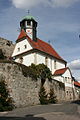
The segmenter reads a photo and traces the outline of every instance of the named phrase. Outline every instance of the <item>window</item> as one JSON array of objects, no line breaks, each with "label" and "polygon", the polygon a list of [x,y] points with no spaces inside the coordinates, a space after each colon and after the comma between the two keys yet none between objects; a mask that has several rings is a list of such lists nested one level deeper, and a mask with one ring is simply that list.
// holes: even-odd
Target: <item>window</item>
[{"label": "window", "polygon": [[27,47],[27,45],[24,45],[25,50]]},{"label": "window", "polygon": [[20,50],[20,48],[18,48],[18,53]]},{"label": "window", "polygon": [[31,21],[27,21],[27,25],[31,25]]},{"label": "window", "polygon": [[65,81],[67,82],[67,77],[65,77]]},{"label": "window", "polygon": [[45,60],[45,65],[48,65],[48,57],[46,57]]},{"label": "window", "polygon": [[56,69],[56,59],[54,62],[54,69]]},{"label": "window", "polygon": [[21,56],[19,59],[19,63],[22,63],[23,62],[23,58]]}]

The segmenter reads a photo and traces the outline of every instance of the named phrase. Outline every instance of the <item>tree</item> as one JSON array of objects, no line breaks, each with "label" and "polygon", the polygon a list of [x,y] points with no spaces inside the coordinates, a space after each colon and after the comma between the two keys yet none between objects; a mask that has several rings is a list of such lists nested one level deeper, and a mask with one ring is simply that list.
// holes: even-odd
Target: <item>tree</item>
[{"label": "tree", "polygon": [[12,110],[13,108],[12,104],[12,100],[9,95],[9,91],[7,90],[7,86],[3,80],[1,81],[0,82],[0,111],[3,111]]}]

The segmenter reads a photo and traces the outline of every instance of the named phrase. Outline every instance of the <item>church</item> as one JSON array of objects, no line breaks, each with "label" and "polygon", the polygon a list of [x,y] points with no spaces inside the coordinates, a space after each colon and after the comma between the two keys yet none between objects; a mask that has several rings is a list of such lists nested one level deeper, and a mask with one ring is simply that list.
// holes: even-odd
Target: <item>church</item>
[{"label": "church", "polygon": [[42,63],[46,65],[51,71],[53,76],[53,80],[54,79],[61,82],[65,84],[66,89],[67,87],[67,91],[70,89],[74,88],[74,82],[72,78],[72,75],[70,70],[67,66],[67,62],[62,58],[50,44],[45,42],[41,40],[37,37],[37,23],[34,18],[33,16],[25,16],[20,22],[20,27],[21,31],[16,41],[16,43],[12,56],[16,62],[23,64],[26,66],[30,66],[32,63],[36,65],[38,64],[42,64]]}]

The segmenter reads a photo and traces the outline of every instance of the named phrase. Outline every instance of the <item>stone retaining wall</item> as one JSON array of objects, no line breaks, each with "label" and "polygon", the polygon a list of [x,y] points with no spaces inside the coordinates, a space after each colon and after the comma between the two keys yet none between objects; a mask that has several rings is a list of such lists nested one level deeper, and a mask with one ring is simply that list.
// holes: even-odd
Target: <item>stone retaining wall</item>
[{"label": "stone retaining wall", "polygon": [[22,71],[21,67],[18,66],[18,65],[10,63],[0,63],[0,80],[5,80],[5,81],[7,84],[10,94],[10,95],[12,98],[16,107],[23,107],[29,105],[33,105],[41,103],[39,102],[39,98],[38,94],[40,89],[40,80],[36,81],[32,80],[32,78],[26,77],[24,77],[23,73],[22,75]]}]

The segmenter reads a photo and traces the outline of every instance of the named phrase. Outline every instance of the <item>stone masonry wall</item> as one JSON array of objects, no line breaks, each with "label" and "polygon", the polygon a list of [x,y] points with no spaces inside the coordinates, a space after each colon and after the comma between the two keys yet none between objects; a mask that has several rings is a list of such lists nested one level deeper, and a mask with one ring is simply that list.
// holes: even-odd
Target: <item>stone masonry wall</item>
[{"label": "stone masonry wall", "polygon": [[[30,105],[35,105],[40,104],[39,97],[39,93],[41,85],[41,81],[40,79],[36,81],[29,77],[26,77],[23,75],[22,68],[19,64],[12,62],[0,62],[0,80],[5,80],[5,81],[7,84],[10,95],[12,98],[14,102],[14,105],[17,107],[24,107]],[[57,97],[58,102],[63,101],[69,100],[71,99],[66,99],[65,88],[64,84],[53,79],[52,81],[49,81],[47,78],[44,84],[44,87],[47,93],[49,93],[51,88],[52,90],[53,88],[56,97]]]},{"label": "stone masonry wall", "polygon": [[64,84],[53,79],[54,80],[50,81],[46,80],[44,84],[44,88],[45,88],[47,93],[51,92],[50,91],[50,89],[53,89],[54,91],[54,93],[56,97],[58,102],[65,101],[66,101],[65,91],[65,87]]},{"label": "stone masonry wall", "polygon": [[22,71],[21,67],[20,67],[17,65],[13,63],[14,64],[10,63],[0,63],[0,80],[5,80],[5,81],[7,84],[10,94],[10,95],[13,99],[14,103],[16,107],[23,107],[28,105],[32,105],[39,104],[39,98],[38,94],[40,89],[40,81],[35,81],[28,77],[24,77],[23,73],[22,75]]}]

